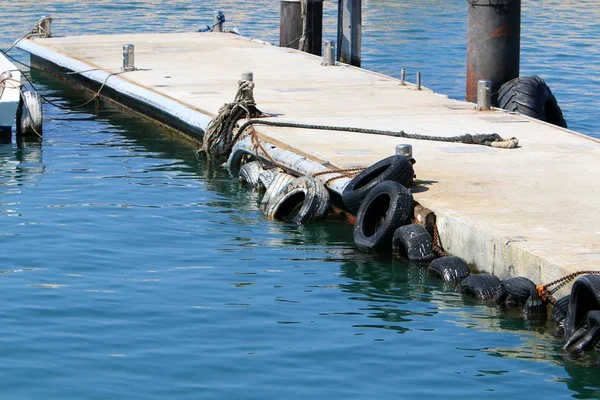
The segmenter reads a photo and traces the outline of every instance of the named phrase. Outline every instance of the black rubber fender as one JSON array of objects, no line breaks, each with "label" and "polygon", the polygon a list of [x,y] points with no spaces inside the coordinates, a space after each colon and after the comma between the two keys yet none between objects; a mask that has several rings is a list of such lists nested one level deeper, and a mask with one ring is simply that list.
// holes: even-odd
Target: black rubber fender
[{"label": "black rubber fender", "polygon": [[269,200],[265,211],[268,218],[279,220],[290,220],[295,223],[300,224],[305,224],[317,221],[323,217],[328,210],[330,205],[330,199],[328,191],[323,184],[316,178],[309,176],[303,176],[295,179],[286,185],[282,190]]},{"label": "black rubber fender", "polygon": [[414,204],[413,197],[409,190],[399,183],[394,181],[385,181],[380,183],[372,189],[362,203],[357,214],[353,232],[355,243],[360,250],[369,252],[378,250],[385,251],[391,251],[393,234],[398,227],[408,224],[413,214]]},{"label": "black rubber fender", "polygon": [[349,182],[344,189],[342,193],[342,200],[348,211],[353,214],[356,214],[361,204],[369,192],[380,183],[386,181],[395,181],[406,187],[410,185],[414,177],[414,170],[411,162],[405,157],[401,155],[393,155],[377,162],[364,170]]},{"label": "black rubber fender", "polygon": [[548,309],[547,302],[542,299],[537,291],[537,290],[532,292],[531,296],[528,298],[523,307],[523,313],[526,317],[547,315]]},{"label": "black rubber fender", "polygon": [[573,284],[571,291],[569,307],[565,323],[565,331],[567,336],[571,336],[584,322],[588,312],[596,310],[600,310],[600,275],[586,275],[577,279]]},{"label": "black rubber fender", "polygon": [[443,282],[459,282],[469,276],[470,272],[468,266],[465,261],[458,257],[454,256],[446,256],[439,258],[432,261],[428,268],[428,272],[439,277]]},{"label": "black rubber fender", "polygon": [[564,347],[564,349],[575,349],[580,351],[597,349],[597,345],[600,341],[600,310],[594,310],[587,312],[578,329],[572,333]]},{"label": "black rubber fender", "polygon": [[523,306],[529,298],[533,292],[537,292],[536,286],[530,279],[523,277],[511,277],[502,281],[494,297],[494,301],[499,304],[503,304],[509,307],[516,306]]},{"label": "black rubber fender", "polygon": [[492,274],[482,274],[470,275],[461,282],[461,292],[468,296],[472,296],[480,300],[492,300],[494,297],[496,292],[500,286],[501,282],[499,278]]},{"label": "black rubber fender", "polygon": [[560,298],[554,303],[552,307],[551,320],[556,323],[561,324],[563,323],[567,315],[570,301],[570,295],[567,295]]},{"label": "black rubber fender", "polygon": [[509,111],[516,112],[562,127],[566,128],[567,126],[563,116],[562,111],[550,89],[543,79],[538,76],[527,76],[516,78],[503,84],[498,91],[498,106]]},{"label": "black rubber fender", "polygon": [[394,255],[406,258],[410,261],[420,263],[424,263],[432,261],[436,256],[432,249],[433,245],[432,237],[424,226],[416,224],[412,224],[398,227],[394,233],[392,240],[392,251]]}]

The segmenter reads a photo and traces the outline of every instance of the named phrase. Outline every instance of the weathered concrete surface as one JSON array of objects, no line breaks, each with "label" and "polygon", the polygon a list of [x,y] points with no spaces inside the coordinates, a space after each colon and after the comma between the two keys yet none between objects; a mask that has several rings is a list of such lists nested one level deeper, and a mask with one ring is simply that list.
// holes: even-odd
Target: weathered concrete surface
[{"label": "weathered concrete surface", "polygon": [[68,37],[34,40],[47,48],[84,62],[92,68],[118,69],[121,65],[122,44],[135,43],[136,67],[145,69],[113,77],[140,85],[210,116],[216,114],[220,106],[233,100],[241,73],[248,70],[254,72],[255,98],[261,111],[275,115],[277,120],[305,123],[362,127],[447,136],[469,133],[498,133],[503,137],[518,137],[521,148],[510,150],[459,144],[410,140],[354,133],[256,127],[262,137],[319,161],[327,160],[337,167],[367,166],[393,153],[397,143],[411,143],[417,162],[415,166],[420,185],[412,190],[420,203],[436,212],[444,247],[450,252],[502,278],[511,275],[524,275],[539,283],[548,282],[576,270],[600,270],[600,141],[524,117],[499,111],[475,112],[472,104],[449,99],[428,90],[416,91],[413,85],[401,86],[397,80],[348,66],[322,67],[320,58],[288,49],[283,49],[227,34],[179,33]]}]

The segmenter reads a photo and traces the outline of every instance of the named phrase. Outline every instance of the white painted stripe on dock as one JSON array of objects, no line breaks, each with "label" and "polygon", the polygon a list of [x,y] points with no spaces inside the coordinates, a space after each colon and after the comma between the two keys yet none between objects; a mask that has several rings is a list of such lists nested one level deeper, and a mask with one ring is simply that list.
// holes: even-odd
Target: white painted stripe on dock
[{"label": "white painted stripe on dock", "polygon": [[[115,75],[111,76],[111,73],[97,69],[90,71],[94,66],[61,54],[32,41],[23,40],[17,43],[17,47],[31,54],[51,62],[59,66],[74,72],[81,71],[79,75],[106,86],[120,93],[147,105],[151,106],[173,117],[178,119],[195,128],[205,131],[212,117],[197,111],[181,103],[129,82],[119,77],[122,75]],[[123,75],[130,73],[126,71]]]}]

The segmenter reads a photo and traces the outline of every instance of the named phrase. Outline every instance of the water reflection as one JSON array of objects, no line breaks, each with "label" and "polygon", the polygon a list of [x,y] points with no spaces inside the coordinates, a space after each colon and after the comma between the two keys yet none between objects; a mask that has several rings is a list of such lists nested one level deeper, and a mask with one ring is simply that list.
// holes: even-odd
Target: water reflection
[{"label": "water reflection", "polygon": [[[125,165],[128,158],[137,157],[162,160],[145,165],[139,170],[128,170],[128,176],[143,176],[158,172],[169,176],[150,185],[168,182],[203,186],[193,212],[202,209],[206,218],[223,229],[215,233],[228,238],[219,242],[219,252],[231,253],[252,247],[264,246],[287,249],[293,252],[277,253],[278,260],[265,259],[270,262],[295,260],[296,248],[302,255],[297,261],[319,261],[339,269],[340,282],[334,288],[347,295],[349,307],[329,313],[348,315],[358,318],[352,326],[359,334],[369,329],[403,334],[403,338],[416,331],[429,331],[442,328],[449,322],[467,329],[506,334],[510,331],[519,334],[520,346],[499,348],[483,347],[465,350],[495,357],[537,360],[565,365],[565,370],[571,377],[563,379],[569,388],[583,395],[589,394],[596,377],[585,372],[585,368],[559,356],[560,344],[547,335],[543,324],[524,320],[517,315],[504,314],[492,306],[466,301],[452,287],[432,279],[423,266],[379,256],[357,252],[352,245],[352,231],[346,223],[328,222],[302,227],[291,224],[268,222],[257,209],[258,195],[240,185],[223,169],[207,172],[204,163],[194,158],[195,147],[168,130],[160,128],[147,120],[124,114],[101,103],[95,110],[99,122],[105,122],[113,135],[110,139],[102,141],[92,137],[82,147],[107,147],[122,150],[116,155]],[[90,93],[74,90],[51,78],[38,76],[35,80],[68,104],[79,104]],[[13,163],[29,163],[33,154],[27,153],[37,148],[36,147],[13,150]],[[69,119],[90,119],[91,109],[69,113]],[[252,279],[233,283],[234,287],[241,289],[259,286]],[[222,216],[236,223],[233,229]],[[482,374],[497,374],[497,371],[485,370]],[[41,165],[41,145],[38,149]],[[261,229],[246,229],[259,225]],[[18,157],[16,151],[23,151]]]},{"label": "water reflection", "polygon": [[12,143],[0,145],[0,184],[12,188],[24,185],[29,185],[38,180],[45,171],[45,166],[42,159],[42,144],[40,140],[29,141],[22,138],[17,138],[17,147],[15,148]]}]

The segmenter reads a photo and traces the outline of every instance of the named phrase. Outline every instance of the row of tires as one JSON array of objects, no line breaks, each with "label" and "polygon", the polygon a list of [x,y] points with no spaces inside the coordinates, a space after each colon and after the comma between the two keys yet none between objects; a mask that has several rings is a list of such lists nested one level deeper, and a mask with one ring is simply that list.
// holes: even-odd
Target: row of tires
[{"label": "row of tires", "polygon": [[299,224],[308,224],[322,219],[330,208],[330,198],[328,190],[318,179],[308,176],[294,177],[275,168],[266,169],[261,161],[252,161],[242,165],[239,171],[238,180],[260,191],[265,191],[260,204],[260,209],[271,219],[288,221]]},{"label": "row of tires", "polygon": [[[354,227],[354,240],[359,249],[368,252],[391,252],[396,256],[405,258],[412,262],[426,265],[429,273],[452,285],[464,295],[507,309],[519,308],[526,319],[548,317],[548,302],[541,298],[534,282],[524,277],[513,277],[502,280],[490,273],[471,274],[468,265],[460,258],[452,256],[437,258],[433,248],[433,240],[428,230],[420,224],[411,224],[415,203],[409,188],[414,176],[412,162],[401,156],[391,156],[366,169],[350,181],[342,195],[342,200],[347,210],[356,215]],[[309,176],[294,177],[275,168],[266,168],[261,161],[252,161],[240,166],[239,180],[265,193],[259,206],[269,218],[303,224],[314,222],[324,217],[330,208],[330,197],[326,188],[319,180]],[[600,338],[600,275],[587,275],[574,282],[571,294],[560,299],[552,305],[550,317],[558,326],[557,333],[567,337],[565,348],[579,350],[597,349]]]},{"label": "row of tires", "polygon": [[[541,298],[534,282],[524,277],[513,277],[501,280],[492,274],[470,274],[469,269],[465,262],[457,257],[448,256],[434,260],[428,267],[428,271],[445,282],[451,282],[462,294],[505,309],[520,308],[524,317],[528,319],[538,319],[542,320],[548,316],[549,303]],[[600,275],[584,275],[574,282],[570,294],[563,297],[551,304],[550,319],[557,327],[555,334],[567,339],[563,349],[571,351],[582,351],[589,350],[600,351]]]}]

